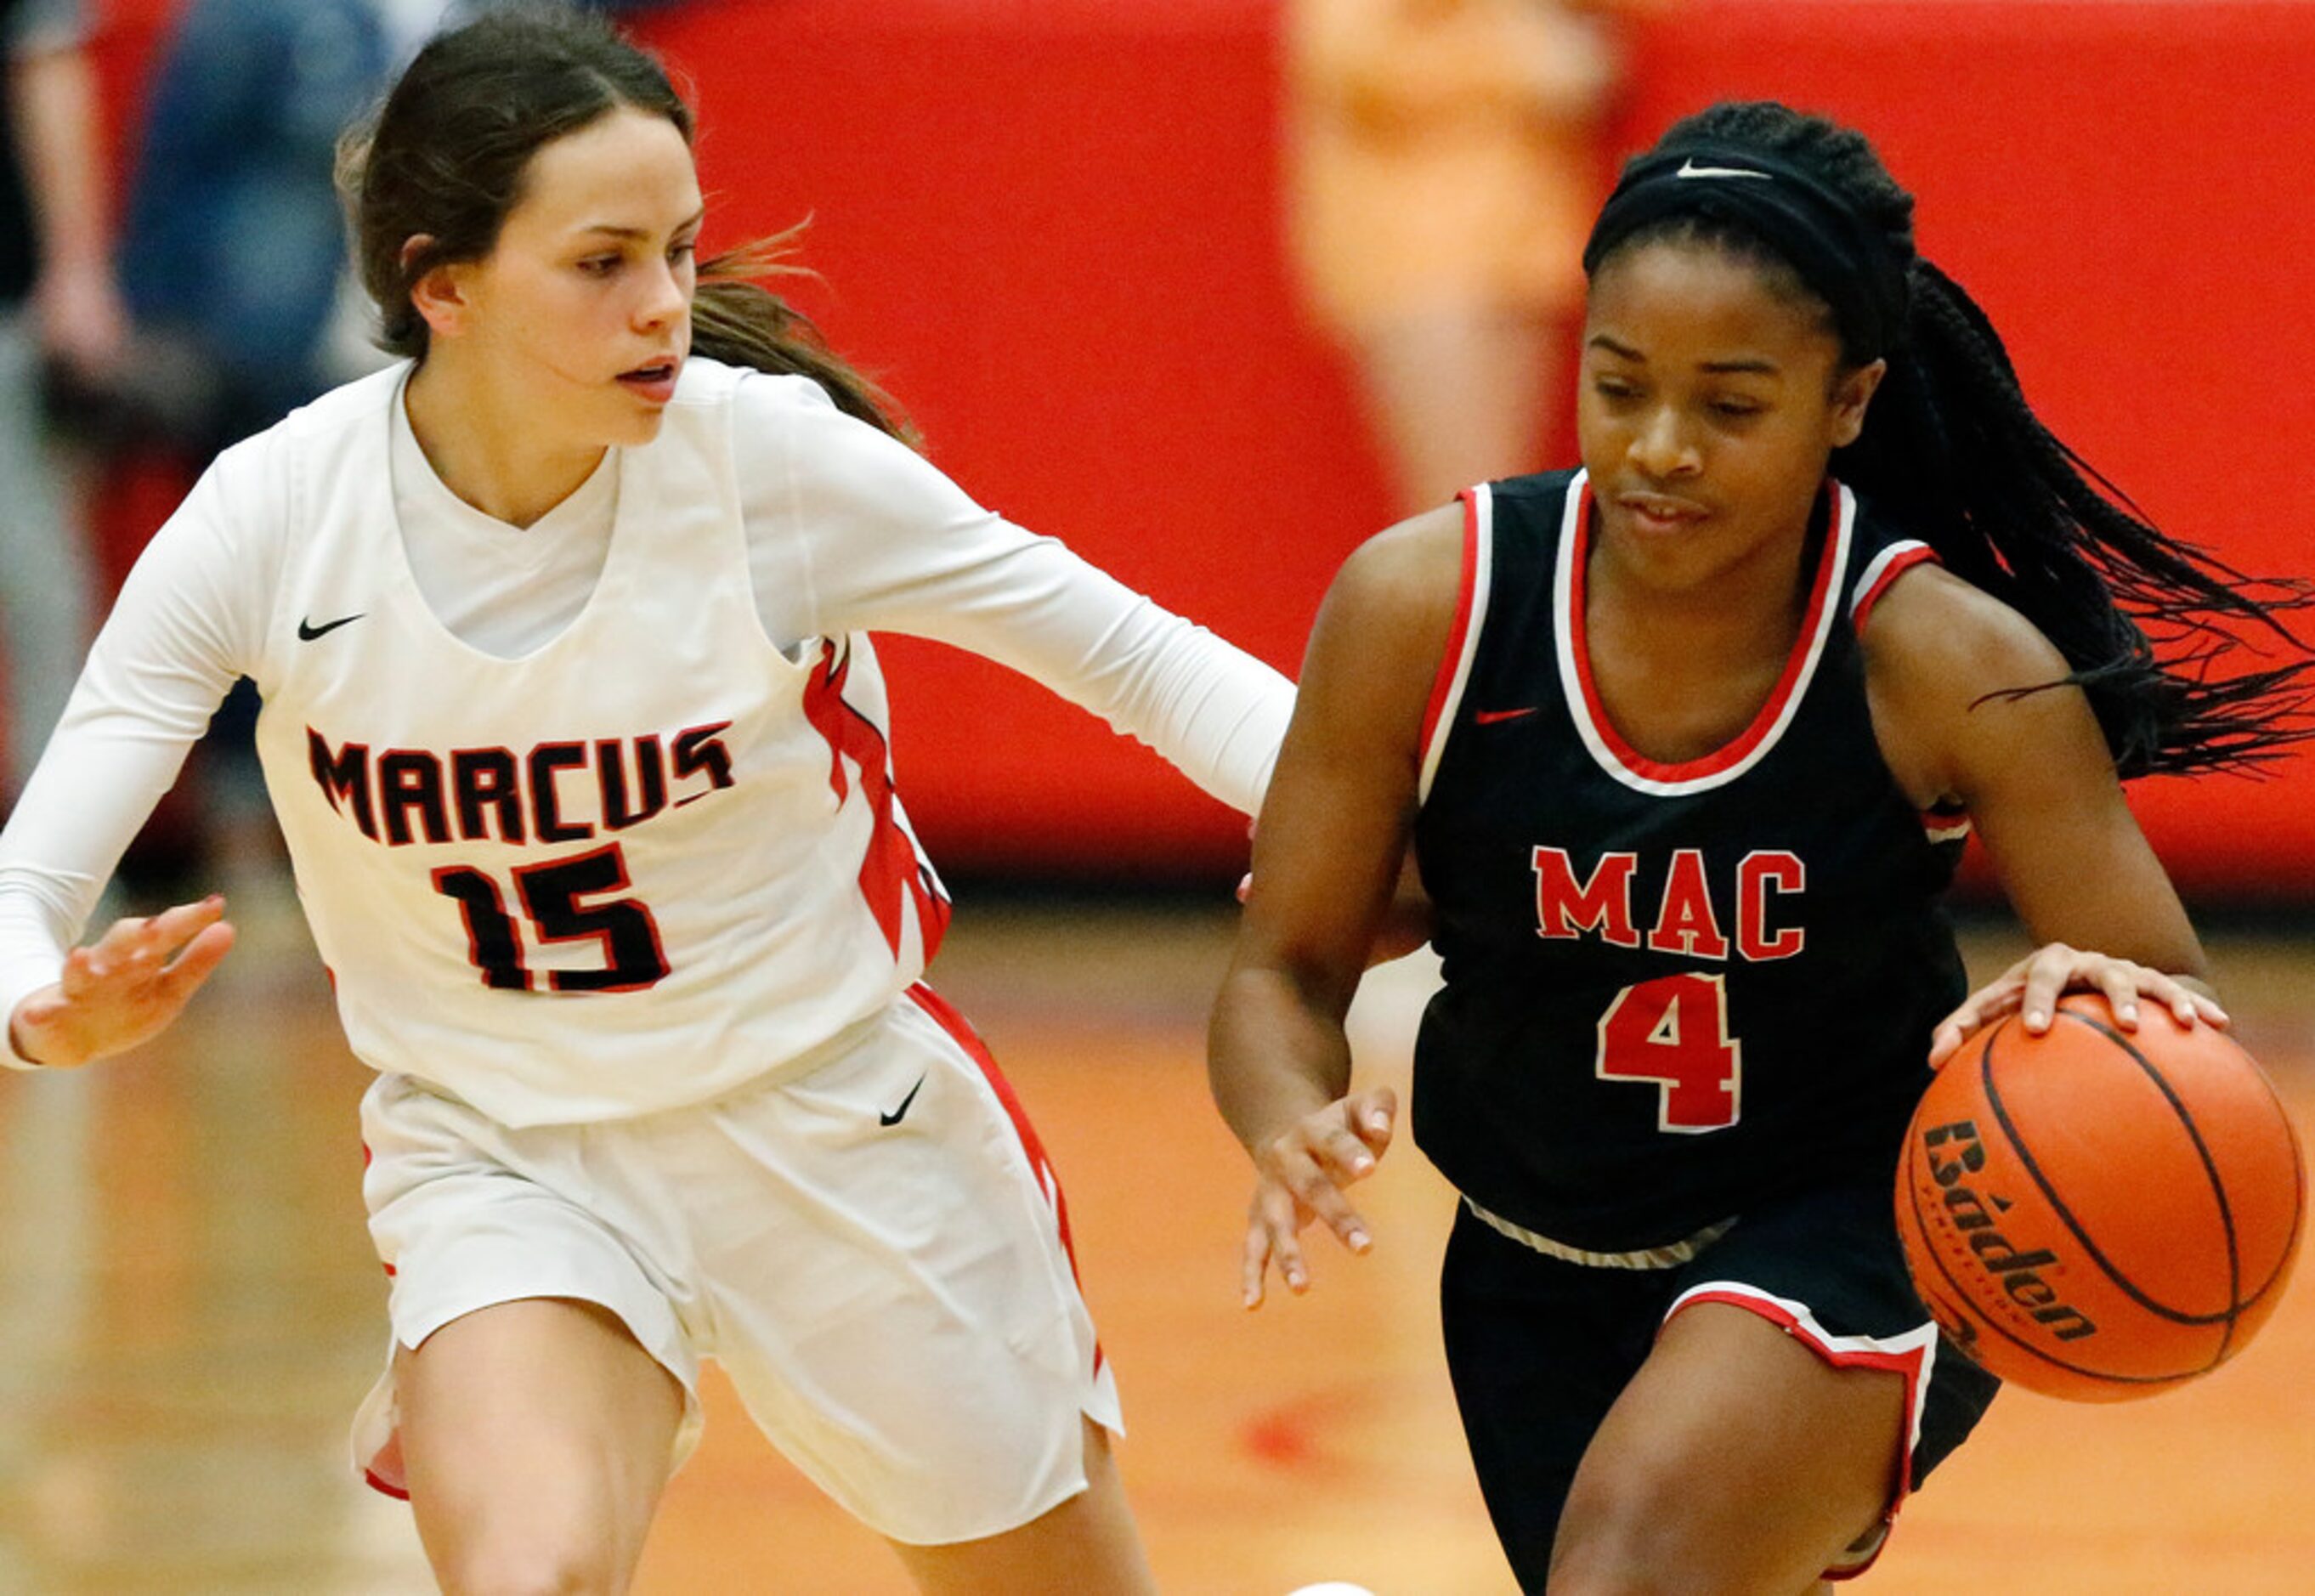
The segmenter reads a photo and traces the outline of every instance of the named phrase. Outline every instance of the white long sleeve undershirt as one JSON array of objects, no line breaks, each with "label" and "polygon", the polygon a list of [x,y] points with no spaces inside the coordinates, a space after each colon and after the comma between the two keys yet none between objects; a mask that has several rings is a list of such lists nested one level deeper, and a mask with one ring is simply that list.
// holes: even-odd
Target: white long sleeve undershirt
[{"label": "white long sleeve undershirt", "polygon": [[[855,631],[900,632],[953,644],[1014,668],[1153,747],[1208,793],[1250,814],[1257,806],[1291,709],[1292,688],[1282,675],[1107,576],[1054,539],[1034,536],[981,508],[921,456],[841,412],[804,378],[748,377],[733,400],[733,456],[756,607],[767,636],[793,654],[812,639]],[[244,446],[215,465],[143,554],[99,637],[54,737],[0,839],[0,1018],[57,976],[120,856],[236,677],[253,673],[271,625],[285,519]],[[605,563],[616,516],[617,473],[608,462],[545,518],[524,529],[496,521],[457,499],[428,466],[396,399],[390,484],[413,578],[446,627],[484,653],[518,658],[554,636],[581,612]],[[26,1064],[0,1043],[0,1063]]]}]

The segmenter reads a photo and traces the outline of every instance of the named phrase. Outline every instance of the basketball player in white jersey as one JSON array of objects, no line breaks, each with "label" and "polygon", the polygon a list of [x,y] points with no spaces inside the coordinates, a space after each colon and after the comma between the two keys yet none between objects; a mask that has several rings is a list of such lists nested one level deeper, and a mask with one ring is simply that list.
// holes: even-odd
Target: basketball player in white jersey
[{"label": "basketball player in white jersey", "polygon": [[166,1025],[232,944],[217,899],[123,923],[69,953],[116,859],[238,673],[261,687],[260,755],[352,1048],[379,1073],[363,1108],[372,1235],[392,1278],[392,1365],[356,1423],[357,1459],[374,1485],[409,1494],[435,1573],[449,1591],[621,1590],[630,1581],[665,1479],[696,1438],[699,1358],[718,1357],[764,1431],[835,1499],[891,1540],[927,1592],[1147,1592],[1152,1582],[1109,1454],[1118,1398],[1076,1283],[1058,1188],[1007,1090],[964,1024],[918,982],[948,910],[892,791],[872,627],[939,638],[1008,663],[1149,742],[1209,791],[1251,812],[1291,710],[1283,678],[974,504],[894,436],[870,388],[811,342],[770,295],[693,263],[701,210],[687,111],[657,66],[599,22],[517,13],[441,37],[419,56],[345,164],[364,272],[398,366],[336,392],[218,460],[139,562],[0,848],[0,1010],[18,1067],[68,1067],[125,1050]]}]

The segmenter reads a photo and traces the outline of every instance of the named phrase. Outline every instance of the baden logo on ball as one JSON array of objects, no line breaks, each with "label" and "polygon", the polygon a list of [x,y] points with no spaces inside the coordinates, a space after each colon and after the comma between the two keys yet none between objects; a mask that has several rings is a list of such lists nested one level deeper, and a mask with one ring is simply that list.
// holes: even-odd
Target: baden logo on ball
[{"label": "baden logo on ball", "polygon": [[2042,1272],[2060,1264],[2059,1255],[2044,1246],[2022,1251],[1998,1228],[2000,1220],[2015,1205],[2013,1199],[1993,1191],[1981,1192],[1967,1177],[1982,1175],[1986,1157],[1974,1121],[1965,1120],[1928,1127],[1919,1131],[1919,1144],[1927,1159],[1929,1175],[1942,1193],[1941,1212],[1922,1218],[1925,1229],[1947,1228],[1966,1246],[1973,1269],[2058,1341],[2072,1341],[2097,1334],[2097,1326],[2078,1308],[2060,1299]]},{"label": "baden logo on ball", "polygon": [[1917,1291],[1949,1340],[1991,1373],[2031,1389],[2076,1401],[2124,1401],[2171,1388],[2206,1373],[2247,1346],[2278,1303],[2295,1257],[2304,1211],[2304,1169],[2296,1135],[2258,1065],[2225,1033],[2208,1025],[2183,1026],[2160,1004],[2144,1003],[2137,1030],[2120,1029],[2102,998],[2079,993],[2063,998],[2050,1030],[2036,1037],[2010,1015],[1972,1035],[1925,1092],[1907,1133],[1895,1193],[1898,1225]]}]

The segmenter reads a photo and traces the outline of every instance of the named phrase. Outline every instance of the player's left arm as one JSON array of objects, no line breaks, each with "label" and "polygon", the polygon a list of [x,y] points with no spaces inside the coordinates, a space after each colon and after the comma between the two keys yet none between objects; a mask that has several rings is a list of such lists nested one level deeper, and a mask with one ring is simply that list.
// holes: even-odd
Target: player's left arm
[{"label": "player's left arm", "polygon": [[2020,1012],[2029,1031],[2046,1029],[2061,992],[2086,989],[2104,993],[2123,1026],[2133,1029],[2142,997],[2166,1004],[2183,1023],[2228,1023],[2207,984],[2207,961],[2175,890],[2126,804],[2104,735],[2080,688],[2057,685],[2071,670],[2061,653],[2018,612],[1933,566],[1911,573],[1891,589],[1873,612],[1865,644],[1875,724],[1894,774],[1919,802],[1957,799],[1965,808],[2036,950],[1977,991],[1938,1026],[1930,1057],[1941,1064],[1967,1032],[2005,1014]]}]

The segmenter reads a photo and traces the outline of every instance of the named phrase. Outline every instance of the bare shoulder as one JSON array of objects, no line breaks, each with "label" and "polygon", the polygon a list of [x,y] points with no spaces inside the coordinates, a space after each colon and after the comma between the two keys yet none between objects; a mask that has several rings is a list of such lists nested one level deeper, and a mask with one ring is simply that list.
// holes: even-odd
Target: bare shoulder
[{"label": "bare shoulder", "polygon": [[2071,670],[2063,656],[2023,614],[1939,566],[1924,564],[1901,576],[1871,610],[1860,639],[1875,732],[1891,772],[1914,799],[1924,805],[1969,795],[1981,785],[1978,774],[1989,762],[2006,758],[2018,739],[2052,731],[2051,716],[2068,722],[2069,740],[2078,740],[2083,726],[2097,736],[2078,691],[2008,695],[2062,681]]},{"label": "bare shoulder", "polygon": [[[1370,537],[1350,554],[1335,577],[1313,625],[1298,694],[1296,719],[1303,736],[1338,749],[1402,753],[1414,746],[1425,705],[1455,625],[1463,585],[1461,519],[1459,507],[1450,506],[1412,518]],[[1289,733],[1290,752],[1298,739]]]},{"label": "bare shoulder", "polygon": [[1463,583],[1463,514],[1459,503],[1418,514],[1368,538],[1344,562],[1329,590],[1322,620],[1354,617],[1362,624],[1426,634],[1436,628],[1441,640],[1459,602]]},{"label": "bare shoulder", "polygon": [[2066,676],[2070,669],[2062,654],[2023,614],[1938,565],[1923,564],[1895,581],[1871,611],[1861,643],[1873,687],[1924,707],[1937,701],[1965,705],[1991,693],[2045,684]]}]

